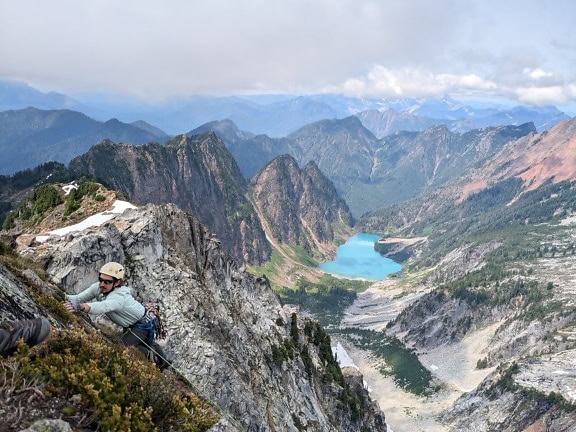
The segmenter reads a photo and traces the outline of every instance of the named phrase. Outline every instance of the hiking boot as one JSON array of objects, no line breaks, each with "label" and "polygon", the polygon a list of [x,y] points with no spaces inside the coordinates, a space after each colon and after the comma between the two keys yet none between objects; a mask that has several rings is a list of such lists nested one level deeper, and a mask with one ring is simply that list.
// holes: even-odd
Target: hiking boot
[{"label": "hiking boot", "polygon": [[34,346],[48,340],[51,335],[51,326],[49,322],[46,318],[42,317],[29,320],[17,321],[11,323],[11,329],[2,331],[0,338],[0,354],[4,356],[9,355],[16,351],[19,339],[23,339],[24,343],[30,347]]}]

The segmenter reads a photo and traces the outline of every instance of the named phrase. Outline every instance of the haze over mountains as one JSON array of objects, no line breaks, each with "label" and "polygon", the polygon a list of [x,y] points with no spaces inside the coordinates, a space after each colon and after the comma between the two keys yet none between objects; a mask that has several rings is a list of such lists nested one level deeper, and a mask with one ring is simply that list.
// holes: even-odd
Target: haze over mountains
[{"label": "haze over mountains", "polygon": [[[99,121],[106,121],[114,117],[127,123],[143,120],[172,135],[179,134],[215,120],[230,119],[241,129],[257,134],[266,134],[272,137],[282,137],[309,123],[325,119],[344,118],[353,115],[359,115],[366,127],[379,137],[397,130],[424,130],[432,124],[446,123],[450,130],[461,132],[480,127],[504,125],[518,125],[532,120],[539,132],[564,119],[570,117],[553,107],[518,107],[454,100],[447,95],[442,98],[421,99],[407,98],[390,99],[378,98],[356,98],[333,94],[299,95],[261,95],[237,97],[190,96],[155,105],[103,96],[87,96],[83,103],[58,93],[43,93],[21,82],[0,79],[0,111],[22,109],[32,106],[43,109],[71,109],[79,111]],[[376,110],[380,111],[393,110],[405,118],[396,120],[397,126],[391,125],[383,128],[379,119],[375,122],[370,120],[375,113],[362,113]]]},{"label": "haze over mountains", "polygon": [[44,162],[53,161],[67,163],[74,157],[87,151],[90,147],[104,139],[111,139],[117,142],[129,142],[135,144],[142,144],[153,141],[165,142],[170,136],[142,121],[127,124],[114,119],[103,122],[96,121],[77,111],[63,110],[42,110],[30,107],[25,109],[0,112],[0,153],[2,157],[0,164],[0,174],[11,174],[17,171],[34,167]]}]

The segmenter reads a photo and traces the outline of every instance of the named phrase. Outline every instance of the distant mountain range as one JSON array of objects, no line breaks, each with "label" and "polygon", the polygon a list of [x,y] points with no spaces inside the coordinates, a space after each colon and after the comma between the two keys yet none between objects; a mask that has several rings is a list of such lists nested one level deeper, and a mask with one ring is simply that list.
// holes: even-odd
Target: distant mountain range
[{"label": "distant mountain range", "polygon": [[[308,124],[283,138],[273,138],[269,136],[241,130],[231,120],[213,121],[189,132],[188,137],[212,131],[220,137],[236,161],[244,178],[248,181],[267,164],[279,155],[290,154],[301,167],[312,161],[334,184],[340,196],[345,199],[353,215],[357,217],[368,211],[412,198],[428,189],[442,185],[467,168],[498,151],[505,143],[537,131],[532,123],[516,126],[504,126],[475,129],[464,133],[450,131],[446,125],[434,125],[421,132],[397,132],[379,139],[355,115],[342,119],[322,120]],[[0,174],[9,174],[50,161],[65,163],[86,152],[97,143],[108,138],[112,142],[142,145],[153,142],[161,144],[169,140],[169,136],[157,128],[143,121],[127,124],[114,119],[103,122],[96,121],[79,112],[68,110],[43,110],[29,108],[0,112],[0,150],[3,156],[0,162]]]},{"label": "distant mountain range", "polygon": [[[473,108],[449,98],[418,100],[357,99],[338,95],[318,95],[295,97],[279,95],[264,97],[235,98],[194,97],[166,106],[166,110],[144,106],[133,111],[143,115],[131,123],[125,123],[115,118],[102,122],[93,119],[82,113],[66,109],[46,110],[31,107],[0,112],[0,150],[3,156],[0,162],[0,174],[9,174],[50,161],[67,163],[73,158],[86,152],[95,144],[106,139],[116,143],[145,144],[152,142],[163,143],[170,139],[169,135],[148,121],[146,114],[168,116],[174,120],[187,118],[190,124],[200,117],[211,120],[188,132],[188,137],[214,130],[235,158],[243,176],[249,180],[276,156],[290,154],[301,167],[312,161],[331,180],[355,217],[387,205],[411,199],[421,193],[446,183],[466,169],[490,156],[507,143],[566,119],[565,115],[553,107],[543,108],[518,107],[506,110],[496,107]],[[73,105],[84,110],[88,108],[60,94],[44,94],[26,85],[4,82],[0,89],[7,97],[1,99],[4,106],[32,102],[48,104]],[[280,139],[260,132],[265,129],[287,132],[301,123],[305,124]],[[217,113],[231,114],[226,120],[215,120]],[[350,112],[357,113],[343,118],[337,117]],[[486,126],[503,122],[506,126]],[[241,123],[232,121],[235,116]]]},{"label": "distant mountain range", "polygon": [[11,174],[17,171],[33,167],[49,161],[67,163],[74,157],[87,151],[92,146],[104,139],[110,139],[116,142],[127,142],[135,144],[142,144],[154,141],[161,142],[168,140],[169,136],[160,130],[142,121],[131,124],[127,124],[114,119],[103,122],[96,121],[79,112],[65,109],[55,110],[42,110],[30,107],[22,110],[11,110],[0,112],[0,174]]},{"label": "distant mountain range", "polygon": [[517,126],[502,126],[477,129],[462,133],[450,132],[446,126],[433,126],[423,132],[401,132],[378,139],[354,116],[343,119],[324,120],[309,124],[284,138],[271,138],[265,135],[255,135],[241,131],[230,121],[214,122],[204,127],[191,131],[188,135],[192,136],[208,129],[213,130],[224,142],[236,160],[245,177],[252,178],[262,167],[279,155],[290,154],[302,167],[312,160],[334,184],[340,196],[344,198],[355,217],[390,204],[408,200],[425,191],[444,184],[468,168],[492,155],[509,142],[537,132],[532,122]]},{"label": "distant mountain range", "polygon": [[476,113],[468,111],[459,114],[467,114],[462,117],[458,115],[457,110],[452,117],[446,112],[447,117],[439,118],[428,117],[406,111],[400,112],[391,108],[384,111],[378,110],[369,110],[356,114],[366,128],[370,130],[378,139],[402,131],[423,131],[434,125],[445,125],[450,131],[462,133],[475,129],[493,126],[508,125],[518,125],[530,122],[534,124],[537,131],[543,131],[562,121],[570,118],[553,107],[541,107],[537,109],[520,106],[507,110],[481,110],[483,115],[478,117]]},{"label": "distant mountain range", "polygon": [[[369,98],[356,98],[333,94],[322,94],[301,96],[291,95],[267,95],[219,97],[197,96],[182,97],[157,105],[108,97],[91,97],[82,103],[59,93],[42,93],[24,83],[0,79],[0,110],[23,109],[30,106],[45,109],[74,109],[100,121],[116,118],[127,123],[143,120],[173,135],[180,134],[212,121],[230,119],[241,129],[274,137],[283,137],[312,122],[328,119],[340,119],[354,115],[359,116],[367,128],[379,138],[398,130],[421,131],[433,124],[445,124],[451,131],[462,132],[481,127],[507,125],[518,125],[532,121],[539,132],[569,117],[554,107],[510,107],[498,105],[483,106],[457,101],[449,97],[424,99],[403,98],[399,99]],[[391,109],[403,117],[383,128],[377,112],[383,113]]]},{"label": "distant mountain range", "polygon": [[368,213],[358,223],[366,229],[382,232],[400,230],[412,234],[426,226],[435,226],[435,232],[448,236],[452,230],[487,230],[487,226],[480,226],[479,219],[484,225],[508,228],[512,226],[539,223],[543,215],[549,219],[573,215],[576,207],[575,191],[576,173],[576,117],[539,134],[530,133],[510,141],[486,158],[473,165],[438,188],[429,190],[412,200]]}]

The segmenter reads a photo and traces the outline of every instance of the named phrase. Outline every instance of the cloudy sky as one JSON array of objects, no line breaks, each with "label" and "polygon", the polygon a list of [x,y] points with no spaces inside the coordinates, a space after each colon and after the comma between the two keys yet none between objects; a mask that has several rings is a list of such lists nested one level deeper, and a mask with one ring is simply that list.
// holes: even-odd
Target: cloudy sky
[{"label": "cloudy sky", "polygon": [[55,90],[72,96],[84,93],[108,92],[155,101],[186,94],[229,95],[233,94],[338,92],[354,96],[415,97],[449,94],[457,98],[505,98],[514,102],[539,105],[552,104],[575,111],[576,103],[576,2],[572,0],[159,0],[0,0],[0,77],[22,80],[44,91]]}]

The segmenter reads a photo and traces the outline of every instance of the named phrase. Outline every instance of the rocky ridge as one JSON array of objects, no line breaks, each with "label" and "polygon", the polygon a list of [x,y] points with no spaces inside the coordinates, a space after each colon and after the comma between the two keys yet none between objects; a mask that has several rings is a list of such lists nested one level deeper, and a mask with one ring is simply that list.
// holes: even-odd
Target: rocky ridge
[{"label": "rocky ridge", "polygon": [[121,145],[106,140],[94,146],[85,154],[74,159],[70,164],[70,170],[80,175],[89,175],[98,179],[112,189],[125,192],[131,201],[139,205],[173,203],[182,209],[192,213],[213,232],[218,234],[226,251],[239,260],[257,264],[266,262],[270,254],[270,248],[256,214],[245,196],[247,185],[231,155],[213,132],[191,138],[181,135],[163,145],[152,143],[141,146]]},{"label": "rocky ridge", "polygon": [[[302,318],[297,318],[297,348],[291,356],[278,360],[273,353],[295,337],[291,314],[281,307],[266,280],[252,276],[221,250],[219,240],[208,232],[197,220],[172,205],[148,206],[128,211],[101,226],[57,237],[25,249],[23,253],[42,265],[51,280],[68,292],[77,292],[93,280],[100,265],[109,260],[125,262],[128,272],[127,280],[141,299],[158,299],[162,306],[164,320],[170,335],[165,348],[177,369],[193,383],[202,394],[214,402],[232,421],[213,430],[287,431],[386,431],[383,415],[371,401],[357,374],[349,371],[346,380],[353,398],[342,405],[342,386],[321,376],[326,374],[326,359],[304,330],[305,324]],[[299,352],[305,348],[311,357],[311,364],[304,361]]]}]

